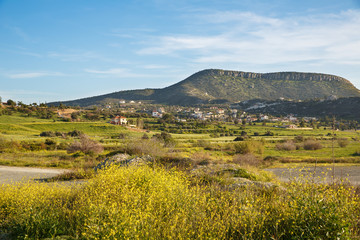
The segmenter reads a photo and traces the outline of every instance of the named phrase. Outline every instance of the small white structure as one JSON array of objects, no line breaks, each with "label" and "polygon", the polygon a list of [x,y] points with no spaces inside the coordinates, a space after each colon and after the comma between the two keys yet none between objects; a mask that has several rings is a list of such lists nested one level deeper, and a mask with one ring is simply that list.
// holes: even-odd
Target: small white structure
[{"label": "small white structure", "polygon": [[159,111],[154,110],[153,109],[152,114],[153,117],[162,118],[162,113],[157,112]]}]

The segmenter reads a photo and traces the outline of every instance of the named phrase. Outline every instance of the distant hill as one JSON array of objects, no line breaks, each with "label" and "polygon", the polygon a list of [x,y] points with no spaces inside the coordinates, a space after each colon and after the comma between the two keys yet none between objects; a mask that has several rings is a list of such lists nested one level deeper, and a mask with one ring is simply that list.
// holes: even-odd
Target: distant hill
[{"label": "distant hill", "polygon": [[237,104],[233,104],[232,107],[235,107],[247,112],[252,113],[261,113],[268,114],[276,116],[284,116],[290,114],[301,117],[307,116],[310,117],[316,117],[335,116],[336,118],[343,119],[360,120],[360,111],[358,111],[360,104],[360,97],[351,97],[349,98],[344,98],[329,100],[311,100],[302,102],[286,101],[280,100],[272,101],[256,99],[242,102]]},{"label": "distant hill", "polygon": [[190,105],[206,103],[216,103],[237,102],[247,100],[256,99],[275,100],[280,98],[296,100],[303,100],[319,98],[325,98],[330,96],[345,97],[360,97],[360,91],[353,86],[350,81],[340,77],[326,74],[293,72],[259,73],[211,69],[198,72],[180,82],[165,88],[159,89],[150,89],[121,91],[103,95],[70,101],[48,103],[50,104],[57,105],[61,103],[72,106],[87,106],[106,103],[107,102],[122,100],[144,100],[162,104],[175,105]]}]

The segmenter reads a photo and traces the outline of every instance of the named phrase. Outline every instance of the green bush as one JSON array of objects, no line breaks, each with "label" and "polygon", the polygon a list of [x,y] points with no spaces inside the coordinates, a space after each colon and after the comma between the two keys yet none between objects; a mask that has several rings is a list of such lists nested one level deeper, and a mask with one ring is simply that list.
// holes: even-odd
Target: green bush
[{"label": "green bush", "polygon": [[163,157],[166,153],[166,149],[157,141],[153,139],[141,139],[143,140],[131,141],[130,141],[126,143],[124,151],[129,154],[132,155],[150,155],[157,158],[159,157]]},{"label": "green bush", "polygon": [[265,132],[264,135],[265,136],[274,136],[274,133],[269,130]]},{"label": "green bush", "polygon": [[55,137],[56,136],[54,132],[50,131],[43,131],[45,132],[41,132],[40,135],[42,137]]},{"label": "green bush", "polygon": [[235,153],[246,154],[250,154],[248,153],[255,154],[253,153],[262,154],[264,150],[264,148],[263,143],[259,141],[246,141],[242,142],[239,142],[234,144]]},{"label": "green bush", "polygon": [[211,148],[211,142],[207,140],[199,139],[201,140],[197,140],[193,145],[196,147],[200,147],[208,149]]},{"label": "green bush", "polygon": [[152,139],[154,139],[163,143],[165,147],[169,147],[174,146],[176,142],[175,141],[172,137],[171,134],[164,132],[160,133],[162,134],[156,134],[152,136]]}]

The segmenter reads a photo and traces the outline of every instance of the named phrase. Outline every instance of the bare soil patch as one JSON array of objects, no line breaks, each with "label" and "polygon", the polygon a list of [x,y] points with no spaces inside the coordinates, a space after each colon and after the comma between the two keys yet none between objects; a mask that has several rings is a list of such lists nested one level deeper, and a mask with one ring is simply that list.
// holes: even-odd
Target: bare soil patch
[{"label": "bare soil patch", "polygon": [[293,178],[300,179],[305,179],[313,181],[317,183],[330,183],[344,181],[351,183],[349,184],[360,186],[360,166],[334,166],[334,170],[332,166],[325,166],[317,167],[306,167],[300,168],[302,167],[290,168],[281,168],[265,169],[268,171],[272,172],[282,181],[289,181],[295,179]]},{"label": "bare soil patch", "polygon": [[18,182],[32,180],[30,181],[37,180],[42,180],[56,176],[70,170],[60,169],[54,169],[38,168],[22,167],[18,167],[0,166],[0,184],[6,184]]}]

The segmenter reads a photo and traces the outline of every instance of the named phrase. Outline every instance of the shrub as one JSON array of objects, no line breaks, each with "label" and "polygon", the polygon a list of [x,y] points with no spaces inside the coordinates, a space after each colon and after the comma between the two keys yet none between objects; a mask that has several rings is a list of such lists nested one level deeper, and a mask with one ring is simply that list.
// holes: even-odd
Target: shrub
[{"label": "shrub", "polygon": [[41,132],[40,135],[42,137],[55,137],[56,135],[54,132],[50,131],[43,131],[45,132]]},{"label": "shrub", "polygon": [[165,155],[166,151],[166,149],[157,141],[153,139],[145,140],[147,139],[139,141],[140,140],[134,141],[128,141],[125,147],[125,152],[131,155],[150,155],[154,157],[161,157]]},{"label": "shrub", "polygon": [[245,131],[241,131],[241,136],[247,136],[247,132]]},{"label": "shrub", "polygon": [[304,137],[301,135],[297,135],[299,136],[295,136],[294,139],[295,142],[303,142],[304,141]]},{"label": "shrub", "polygon": [[55,134],[58,138],[59,137],[66,138],[67,134],[63,132],[56,131]]},{"label": "shrub", "polygon": [[317,150],[322,148],[322,147],[321,143],[318,142],[314,140],[306,140],[304,143],[303,148],[306,150]]},{"label": "shrub", "polygon": [[197,140],[195,144],[194,142],[194,146],[199,147],[201,147],[207,149],[211,148],[211,142],[206,140],[200,139],[201,140]]},{"label": "shrub", "polygon": [[70,153],[74,153],[78,151],[88,155],[97,154],[101,153],[104,149],[102,145],[99,143],[89,138],[87,135],[84,134],[80,136],[80,141],[76,141],[71,144],[67,149],[67,152]]},{"label": "shrub", "polygon": [[54,150],[56,148],[57,144],[58,143],[54,140],[50,139],[46,139],[45,141],[46,149],[49,150]]},{"label": "shrub", "polygon": [[61,142],[57,147],[58,150],[66,150],[67,149],[69,145],[67,143],[63,142]]},{"label": "shrub", "polygon": [[191,157],[191,158],[194,162],[195,164],[200,165],[208,165],[210,163],[211,159],[211,155],[209,153],[201,152],[198,152],[194,153]]},{"label": "shrub", "polygon": [[22,148],[26,150],[32,151],[36,151],[45,150],[47,148],[46,144],[42,142],[30,141],[21,141],[20,143]]},{"label": "shrub", "polygon": [[213,133],[209,135],[211,138],[218,138],[221,136],[217,133]]},{"label": "shrub", "polygon": [[249,137],[245,136],[240,136],[236,137],[233,141],[243,141],[247,139]]},{"label": "shrub", "polygon": [[262,164],[263,164],[263,160],[262,160],[259,158],[250,153],[246,153],[248,154],[238,154],[234,155],[233,160],[232,159],[233,163],[235,163],[244,166],[258,166]]},{"label": "shrub", "polygon": [[262,154],[264,149],[262,142],[256,141],[245,141],[247,142],[243,142],[235,143],[234,145],[235,153],[246,154],[251,153],[255,153]]},{"label": "shrub", "polygon": [[68,134],[69,136],[74,137],[80,137],[82,134],[82,132],[78,130],[72,130],[74,131],[68,132]]},{"label": "shrub", "polygon": [[353,154],[353,156],[360,156],[360,149],[356,150]]},{"label": "shrub", "polygon": [[176,145],[175,144],[175,140],[172,138],[171,134],[164,132],[160,133],[162,134],[156,134],[152,136],[152,139],[154,139],[163,143],[164,143],[164,146],[168,147]]},{"label": "shrub", "polygon": [[274,133],[269,130],[265,132],[264,136],[274,136]]},{"label": "shrub", "polygon": [[22,146],[18,142],[14,141],[8,141],[4,138],[0,136],[0,153],[3,152],[11,152],[19,150],[21,150]]},{"label": "shrub", "polygon": [[143,140],[145,140],[149,139],[149,137],[145,132],[142,137]]},{"label": "shrub", "polygon": [[120,139],[126,139],[128,136],[128,134],[124,133],[120,133],[118,137]]},{"label": "shrub", "polygon": [[264,159],[265,162],[273,162],[279,159],[279,157],[275,156],[266,156]]},{"label": "shrub", "polygon": [[297,149],[296,145],[291,141],[285,141],[287,142],[277,144],[276,147],[276,149],[281,150],[288,151],[292,151]]},{"label": "shrub", "polygon": [[344,138],[340,139],[338,139],[337,142],[339,146],[339,147],[344,148],[347,146],[348,146],[349,142],[348,139]]}]

